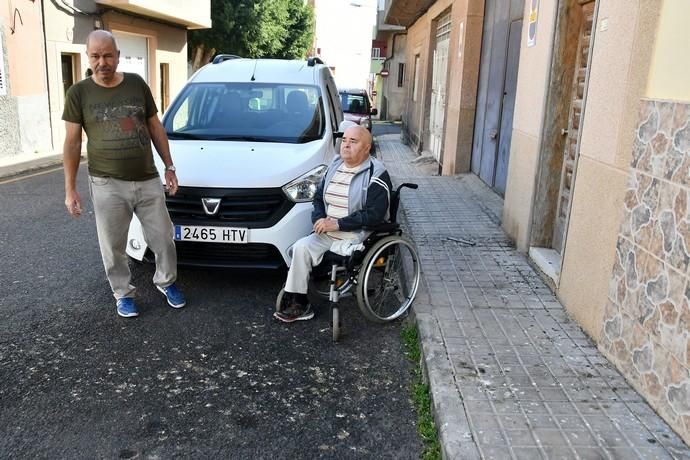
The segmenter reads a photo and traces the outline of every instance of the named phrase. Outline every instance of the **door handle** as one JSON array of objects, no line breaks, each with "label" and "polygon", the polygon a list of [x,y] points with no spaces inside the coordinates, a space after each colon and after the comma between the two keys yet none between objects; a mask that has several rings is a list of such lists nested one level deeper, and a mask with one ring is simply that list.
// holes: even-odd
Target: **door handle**
[{"label": "door handle", "polygon": [[493,129],[495,130],[491,130],[489,134],[489,138],[493,140],[497,138],[498,133],[497,130]]},{"label": "door handle", "polygon": [[562,129],[561,130],[561,134],[562,136],[566,136],[569,132],[568,129],[564,128]]}]

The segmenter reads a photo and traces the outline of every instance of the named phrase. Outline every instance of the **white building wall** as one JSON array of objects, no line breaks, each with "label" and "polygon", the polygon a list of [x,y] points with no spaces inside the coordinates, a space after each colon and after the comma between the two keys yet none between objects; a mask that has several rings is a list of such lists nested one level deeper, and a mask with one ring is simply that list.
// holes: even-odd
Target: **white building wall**
[{"label": "white building wall", "polygon": [[377,0],[315,0],[316,29],[316,48],[320,50],[320,57],[329,67],[334,68],[334,75],[338,87],[348,87],[367,88],[371,61],[371,45],[373,30],[376,20]]}]

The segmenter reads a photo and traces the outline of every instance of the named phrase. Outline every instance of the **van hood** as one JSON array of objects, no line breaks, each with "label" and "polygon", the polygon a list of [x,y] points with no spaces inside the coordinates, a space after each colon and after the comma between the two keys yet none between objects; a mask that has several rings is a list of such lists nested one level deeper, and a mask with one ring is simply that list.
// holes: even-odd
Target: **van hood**
[{"label": "van hood", "polygon": [[[281,187],[319,165],[329,164],[335,149],[324,139],[302,144],[292,144],[261,142],[176,140],[170,140],[171,155],[176,168],[176,173],[180,187],[241,188],[258,188]],[[158,155],[155,155],[156,165],[160,175],[164,177],[164,166]]]},{"label": "van hood", "polygon": [[346,112],[345,111],[344,116],[346,120],[354,122],[358,124],[361,124],[363,118],[367,118],[366,117],[365,115],[354,114]]}]

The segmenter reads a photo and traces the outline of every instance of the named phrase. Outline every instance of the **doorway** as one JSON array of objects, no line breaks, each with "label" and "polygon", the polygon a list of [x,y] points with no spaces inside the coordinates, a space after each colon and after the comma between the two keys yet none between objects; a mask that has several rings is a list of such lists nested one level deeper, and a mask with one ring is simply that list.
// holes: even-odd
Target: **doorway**
[{"label": "doorway", "polygon": [[567,225],[569,220],[576,169],[579,152],[580,126],[583,113],[585,86],[585,80],[589,64],[589,52],[592,33],[594,10],[594,1],[582,6],[581,12],[583,19],[578,35],[578,42],[576,52],[576,60],[574,74],[570,94],[567,126],[562,132],[565,138],[558,196],[556,217],[553,231],[552,248],[562,255]]},{"label": "doorway", "polygon": [[451,23],[451,12],[447,12],[437,19],[436,36],[436,44],[433,54],[431,98],[430,105],[429,142],[430,150],[435,159],[441,164],[441,157],[444,128],[444,120],[446,104],[446,89]]},{"label": "doorway", "polygon": [[69,53],[61,53],[61,77],[63,93],[63,98],[67,93],[68,89],[75,83],[76,67],[76,55]]},{"label": "doorway", "polygon": [[486,0],[482,40],[478,90],[472,151],[471,170],[498,193],[504,196],[506,184],[512,131],[512,123],[518,71],[524,0]]},{"label": "doorway", "polygon": [[561,262],[565,249],[579,154],[581,124],[586,102],[587,81],[591,57],[596,9],[596,2],[592,0],[566,0],[559,3],[549,86],[547,95],[545,116],[541,139],[536,191],[534,200],[530,235],[530,255],[537,264],[557,285],[560,277]]}]

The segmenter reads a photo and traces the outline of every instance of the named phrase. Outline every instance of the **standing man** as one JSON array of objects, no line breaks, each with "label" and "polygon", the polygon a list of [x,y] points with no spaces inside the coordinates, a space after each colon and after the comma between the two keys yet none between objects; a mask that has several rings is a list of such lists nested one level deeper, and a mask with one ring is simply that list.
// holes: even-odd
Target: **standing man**
[{"label": "standing man", "polygon": [[308,301],[308,281],[312,268],[320,263],[325,253],[338,247],[351,246],[361,243],[371,232],[365,228],[383,223],[389,216],[391,182],[390,177],[382,162],[370,156],[372,137],[367,129],[358,125],[352,125],[344,131],[339,155],[334,159],[317,189],[313,201],[312,221],[314,233],[298,240],[293,247],[293,255],[285,286],[285,291],[279,311],[274,313],[274,317],[283,322],[289,323],[313,318],[314,314]]},{"label": "standing man", "polygon": [[169,195],[175,195],[178,184],[165,131],[157,116],[157,109],[150,90],[144,80],[137,74],[118,72],[119,52],[114,36],[103,29],[90,32],[86,42],[88,58],[92,76],[73,85],[67,92],[63,114],[66,130],[63,154],[65,181],[65,204],[72,217],[79,217],[82,210],[81,198],[76,188],[76,179],[80,161],[82,129],[87,133],[89,188],[94,208],[99,245],[106,274],[115,298],[118,316],[127,317],[138,316],[126,250],[128,227],[134,213],[141,221],[147,241],[155,255],[156,267],[153,282],[172,308],[185,307],[185,298],[175,284],[177,273],[177,260],[173,237],[173,228],[165,203],[165,197],[159,176],[154,164],[151,141],[165,165],[165,182]]}]

